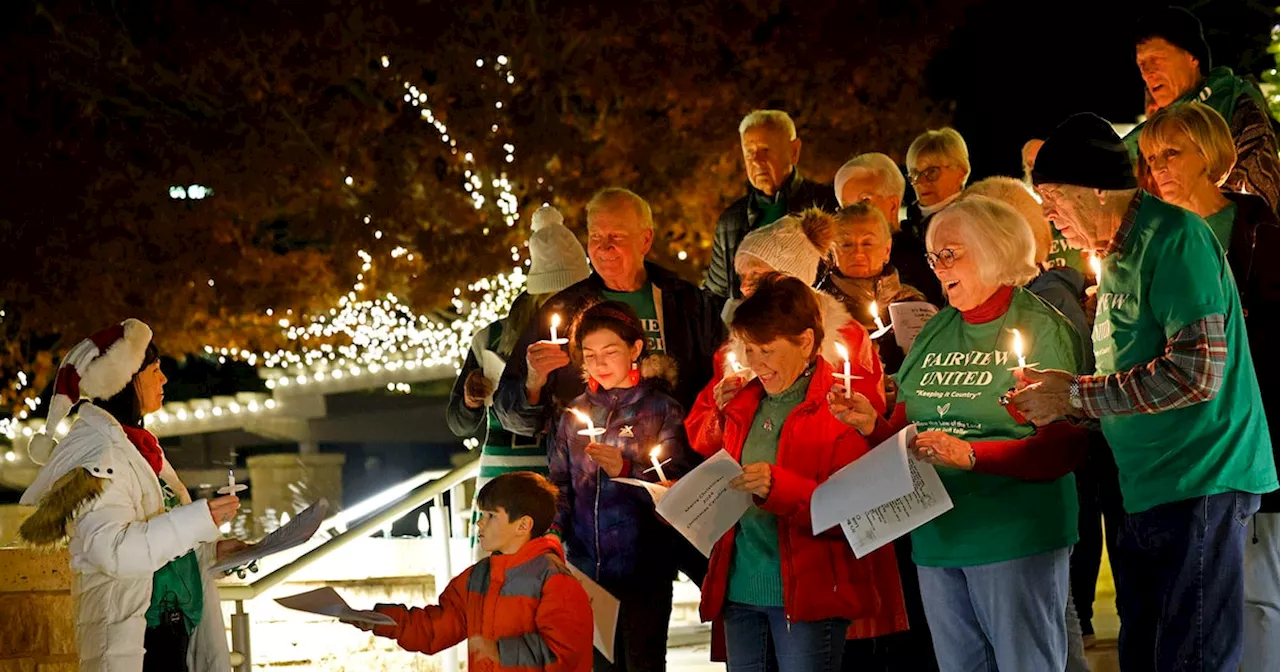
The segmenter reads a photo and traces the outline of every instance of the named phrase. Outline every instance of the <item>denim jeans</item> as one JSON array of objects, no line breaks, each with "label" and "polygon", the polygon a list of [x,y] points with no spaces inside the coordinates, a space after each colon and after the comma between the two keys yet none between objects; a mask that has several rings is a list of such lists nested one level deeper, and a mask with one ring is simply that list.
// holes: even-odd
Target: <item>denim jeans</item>
[{"label": "denim jeans", "polygon": [[1244,607],[1244,553],[1250,519],[1260,506],[1258,495],[1230,492],[1173,502],[1125,516],[1118,536],[1116,553],[1112,557],[1121,625],[1119,652],[1121,668],[1127,672],[1156,671],[1236,672],[1241,660]]},{"label": "denim jeans", "polygon": [[1246,541],[1244,557],[1244,639],[1242,665],[1243,672],[1250,672],[1274,669],[1280,662],[1280,513],[1256,513],[1253,518],[1251,533]]},{"label": "denim jeans", "polygon": [[[782,607],[763,607],[728,601],[724,609],[723,616],[727,648],[727,672],[834,672],[840,669],[846,633],[851,621],[840,619],[833,619],[811,622],[787,622]],[[776,666],[770,664],[771,651],[776,658]]]},{"label": "denim jeans", "polygon": [[938,663],[941,672],[1061,672],[1067,665],[1066,599],[1068,589],[1070,548],[1064,548],[1027,557],[983,565],[956,568],[918,567],[920,584]]}]

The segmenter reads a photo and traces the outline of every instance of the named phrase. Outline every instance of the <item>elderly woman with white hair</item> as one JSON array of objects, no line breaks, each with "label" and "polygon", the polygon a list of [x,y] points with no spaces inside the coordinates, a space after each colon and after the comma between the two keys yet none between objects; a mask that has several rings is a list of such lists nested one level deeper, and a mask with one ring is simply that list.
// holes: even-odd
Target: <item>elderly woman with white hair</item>
[{"label": "elderly woman with white hair", "polygon": [[962,136],[954,129],[946,127],[941,129],[924,132],[914,140],[908,149],[906,157],[908,177],[918,199],[908,208],[907,217],[902,226],[903,230],[924,241],[931,217],[958,199],[967,182],[971,172],[968,148]]},{"label": "elderly woman with white hair", "polygon": [[[863,153],[846,162],[837,172],[834,179],[835,196],[841,208],[859,205],[871,208],[880,213],[888,227],[889,236],[881,247],[877,240],[877,247],[885,252],[887,264],[897,271],[902,281],[922,292],[929,302],[940,306],[943,302],[941,287],[925,262],[925,250],[922,238],[901,230],[899,213],[905,196],[906,181],[897,164],[887,155],[880,153]],[[842,227],[838,237],[841,245],[845,244],[848,227]]]},{"label": "elderly woman with white hair", "polygon": [[946,671],[993,670],[1065,670],[1067,653],[1065,615],[1070,547],[1077,541],[1077,502],[1072,471],[1084,451],[1083,430],[1063,421],[1037,428],[1001,404],[1003,394],[1014,386],[1014,369],[1021,365],[1052,365],[1077,372],[1082,364],[1081,343],[1067,319],[1021,286],[1037,274],[1032,234],[1025,220],[1008,205],[975,195],[940,211],[928,233],[929,259],[952,304],[926,323],[897,375],[900,402],[888,422],[863,398],[833,395],[828,399],[833,413],[877,443],[914,422],[920,433],[910,447],[915,458],[935,465],[955,508],[912,532],[913,554],[940,670]]}]

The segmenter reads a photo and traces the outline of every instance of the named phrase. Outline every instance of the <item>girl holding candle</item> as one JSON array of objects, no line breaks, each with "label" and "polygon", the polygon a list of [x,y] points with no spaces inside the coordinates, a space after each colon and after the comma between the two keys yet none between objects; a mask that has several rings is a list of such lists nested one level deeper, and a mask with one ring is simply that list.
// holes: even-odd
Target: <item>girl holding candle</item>
[{"label": "girl holding candle", "polygon": [[[794,277],[812,287],[817,281],[820,267],[831,251],[835,224],[831,215],[820,210],[810,209],[796,216],[789,216],[749,233],[741,243],[735,259],[735,268],[741,280],[741,290],[744,297],[752,296],[756,281],[767,273],[777,272]],[[866,329],[833,297],[815,290],[825,331],[833,336],[821,344],[821,355],[837,369],[849,361],[852,386],[884,409],[883,372]],[[715,375],[698,396],[685,422],[692,447],[703,456],[709,456],[720,450],[724,406],[751,379],[752,373],[745,365],[746,359],[742,339],[732,336],[715,355]],[[726,307],[727,322],[739,301],[731,301]],[[847,357],[837,349],[838,344],[846,347]]]},{"label": "girl holding candle", "polygon": [[[656,515],[651,496],[642,488],[614,482],[614,478],[636,478],[654,482],[677,478],[691,469],[690,452],[682,421],[684,409],[669,394],[675,376],[674,365],[666,356],[647,356],[645,332],[635,312],[624,303],[609,301],[596,304],[582,313],[572,331],[570,348],[587,378],[587,391],[571,402],[572,412],[561,415],[550,448],[550,479],[559,489],[558,510],[552,529],[563,538],[567,559],[621,601],[615,642],[615,663],[611,666],[598,655],[596,668],[641,671],[663,670],[677,554],[671,546],[674,535]],[[654,469],[653,454],[656,447],[661,470]]]},{"label": "girl holding candle", "polygon": [[1070,547],[1077,541],[1077,502],[1072,471],[1086,448],[1083,430],[1063,422],[1039,428],[1018,421],[999,404],[1001,395],[1014,386],[1012,328],[1023,334],[1027,362],[1076,372],[1082,365],[1081,343],[1067,319],[1021,286],[1037,273],[1031,232],[1024,218],[1004,203],[972,195],[937,213],[927,235],[929,258],[951,304],[926,324],[897,374],[901,399],[890,420],[885,421],[864,398],[830,395],[832,412],[876,443],[914,422],[921,432],[911,448],[916,459],[935,464],[955,508],[912,533],[913,555],[939,667],[943,672],[980,669],[1009,671],[1066,669],[1067,655],[1066,606]]},{"label": "girl holding candle", "polygon": [[779,672],[822,672],[839,669],[847,636],[870,637],[907,629],[906,616],[893,548],[885,547],[860,560],[854,557],[839,528],[815,536],[810,521],[809,502],[814,489],[834,472],[869,451],[866,439],[831,415],[824,398],[834,390],[844,393],[835,383],[836,368],[820,355],[825,341],[834,337],[825,331],[816,293],[799,280],[775,272],[760,277],[753,293],[737,308],[730,328],[744,344],[746,362],[758,374],[724,409],[724,449],[742,464],[744,473],[729,486],[753,494],[755,506],[713,548],[700,609],[703,619],[722,622],[726,636],[729,672],[766,669],[772,649]]}]

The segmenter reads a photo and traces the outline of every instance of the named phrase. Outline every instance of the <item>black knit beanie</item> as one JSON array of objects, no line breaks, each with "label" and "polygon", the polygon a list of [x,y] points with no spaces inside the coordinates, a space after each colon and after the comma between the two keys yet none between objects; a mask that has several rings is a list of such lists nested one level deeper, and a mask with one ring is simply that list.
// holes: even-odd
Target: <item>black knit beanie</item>
[{"label": "black knit beanie", "polygon": [[1139,20],[1135,34],[1135,46],[1151,39],[1162,38],[1171,44],[1188,52],[1198,60],[1200,73],[1205,76],[1212,68],[1211,52],[1203,32],[1202,24],[1194,14],[1182,7],[1168,7],[1151,12]]},{"label": "black knit beanie", "polygon": [[1128,150],[1107,121],[1092,113],[1080,113],[1071,116],[1061,123],[1045,141],[1036,159],[1032,173],[1033,184],[1056,183],[1108,190],[1132,189],[1138,186]]}]

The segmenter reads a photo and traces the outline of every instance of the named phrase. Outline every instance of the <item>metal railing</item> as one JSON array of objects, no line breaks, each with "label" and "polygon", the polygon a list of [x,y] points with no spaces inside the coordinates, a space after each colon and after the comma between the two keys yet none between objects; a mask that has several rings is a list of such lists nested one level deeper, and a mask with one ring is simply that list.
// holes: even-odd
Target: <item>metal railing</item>
[{"label": "metal railing", "polygon": [[[421,482],[425,478],[439,474],[439,472],[425,472],[405,482],[418,481],[422,483],[401,496],[390,501],[381,509],[288,563],[262,576],[251,583],[219,586],[220,600],[235,602],[235,610],[231,618],[233,662],[236,672],[251,672],[250,615],[244,610],[244,602],[257,598],[355,540],[377,532],[423,505],[434,500],[443,522],[441,533],[448,549],[451,524],[451,518],[446,512],[445,495],[469,480],[476,478],[479,472],[479,460],[474,460],[427,482]],[[447,551],[441,569],[445,583],[452,578],[451,554]],[[403,483],[390,489],[403,488]],[[332,529],[327,523],[322,529]],[[458,669],[456,665],[444,669]]]}]

